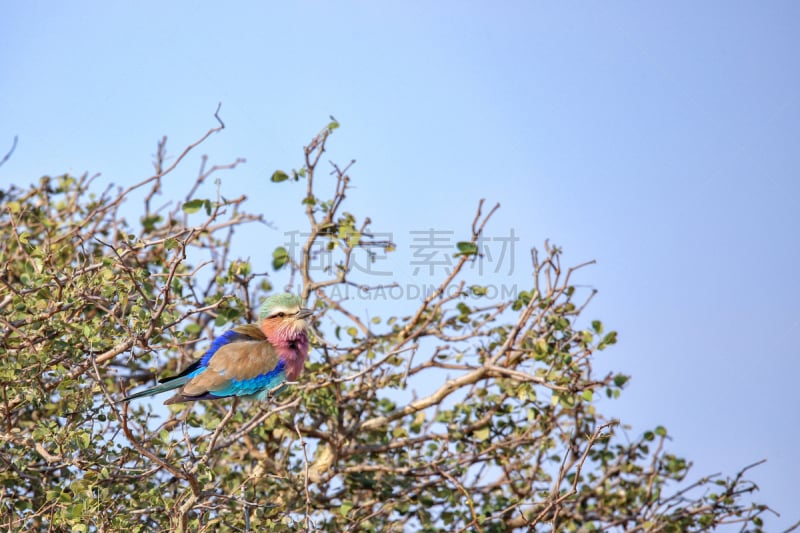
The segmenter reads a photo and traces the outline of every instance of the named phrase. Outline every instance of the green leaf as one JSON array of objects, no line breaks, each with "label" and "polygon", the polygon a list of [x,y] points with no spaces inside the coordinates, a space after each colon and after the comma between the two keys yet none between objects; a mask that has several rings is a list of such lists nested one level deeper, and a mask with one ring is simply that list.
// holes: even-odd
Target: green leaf
[{"label": "green leaf", "polygon": [[463,241],[459,241],[456,245],[461,255],[476,255],[478,252],[478,247],[475,243]]},{"label": "green leaf", "polygon": [[340,504],[339,511],[342,516],[346,516],[351,509],[353,508],[353,504],[351,502],[345,501],[341,505]]},{"label": "green leaf", "polygon": [[484,427],[474,431],[474,435],[477,440],[484,441],[488,440],[490,435],[490,428],[487,426]]},{"label": "green leaf", "polygon": [[598,350],[602,350],[608,346],[617,343],[617,331],[611,331],[606,335],[598,345]]},{"label": "green leaf", "polygon": [[474,285],[469,288],[474,296],[483,296],[487,295],[488,289],[485,287],[480,286],[476,285]]},{"label": "green leaf", "polygon": [[271,181],[277,183],[285,181],[289,179],[289,177],[286,172],[279,170],[278,170],[273,173],[271,177]]},{"label": "green leaf", "polygon": [[582,392],[582,396],[585,401],[590,402],[592,401],[593,397],[593,392],[591,389],[587,389]]},{"label": "green leaf", "polygon": [[204,204],[206,200],[200,199],[195,199],[187,202],[183,204],[182,208],[185,213],[190,214],[197,212]]},{"label": "green leaf", "polygon": [[419,433],[423,424],[424,424],[426,420],[426,416],[424,411],[420,411],[415,415],[414,419],[410,425],[410,429],[415,433]]},{"label": "green leaf", "polygon": [[189,323],[184,329],[184,330],[188,335],[192,335],[193,336],[199,334],[201,331],[201,327],[199,324],[195,323]]},{"label": "green leaf", "polygon": [[667,429],[663,426],[657,426],[655,429],[656,436],[657,435],[661,437],[666,437],[667,433]]},{"label": "green leaf", "polygon": [[142,218],[141,222],[144,230],[150,232],[154,230],[157,224],[163,221],[162,217],[159,215],[150,215]]},{"label": "green leaf", "polygon": [[232,322],[238,319],[241,315],[241,310],[234,308],[219,308],[215,323],[216,326],[221,326],[228,323]]},{"label": "green leaf", "polygon": [[622,387],[625,385],[629,378],[628,376],[621,374],[619,374],[614,377],[614,384],[618,387]]},{"label": "green leaf", "polygon": [[273,256],[272,265],[274,270],[278,270],[288,263],[290,259],[288,252],[284,247],[277,247],[273,252]]}]

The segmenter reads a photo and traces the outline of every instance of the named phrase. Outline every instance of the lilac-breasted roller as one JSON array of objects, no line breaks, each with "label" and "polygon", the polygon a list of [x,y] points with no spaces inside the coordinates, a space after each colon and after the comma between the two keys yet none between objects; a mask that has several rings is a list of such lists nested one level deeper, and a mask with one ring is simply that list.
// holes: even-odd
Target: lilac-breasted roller
[{"label": "lilac-breasted roller", "polygon": [[249,324],[235,327],[216,338],[200,359],[194,362],[177,375],[160,379],[158,385],[126,397],[121,402],[177,389],[177,394],[164,402],[165,405],[206,399],[215,399],[234,396],[241,397],[250,397],[261,400],[287,380],[294,381],[299,377],[307,357],[309,346],[306,320],[313,312],[301,307],[301,300],[295,295],[284,293],[271,296],[265,299],[259,311],[260,324]]}]

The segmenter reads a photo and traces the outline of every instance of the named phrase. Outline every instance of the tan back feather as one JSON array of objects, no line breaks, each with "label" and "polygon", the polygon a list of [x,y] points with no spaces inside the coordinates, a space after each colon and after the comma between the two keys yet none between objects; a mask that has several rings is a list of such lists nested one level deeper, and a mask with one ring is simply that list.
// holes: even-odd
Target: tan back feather
[{"label": "tan back feather", "polygon": [[[195,396],[224,389],[234,380],[247,380],[271,371],[279,364],[279,357],[272,345],[266,340],[232,342],[219,348],[212,358],[207,369],[202,373],[190,380],[182,389],[182,394],[189,396]],[[257,326],[250,325],[236,327],[240,332],[252,337],[252,327],[260,334],[261,338],[266,339]]]}]

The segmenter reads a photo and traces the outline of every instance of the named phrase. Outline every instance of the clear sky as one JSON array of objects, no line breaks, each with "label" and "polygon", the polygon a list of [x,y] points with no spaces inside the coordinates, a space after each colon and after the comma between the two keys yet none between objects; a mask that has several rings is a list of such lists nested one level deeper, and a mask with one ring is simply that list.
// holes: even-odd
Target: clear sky
[{"label": "clear sky", "polygon": [[[0,182],[26,184],[45,174],[100,172],[105,180],[129,184],[148,175],[157,139],[167,134],[174,153],[213,125],[213,111],[220,100],[227,129],[203,148],[217,164],[245,156],[248,164],[223,177],[223,194],[247,193],[275,227],[253,230],[266,251],[286,242],[285,232],[302,227],[295,201],[280,197],[286,190],[267,182],[272,170],[300,166],[301,147],[334,115],[343,125],[332,140],[331,158],[344,163],[355,157],[352,212],[373,217],[375,229],[392,232],[399,246],[391,279],[421,284],[428,267],[414,274],[414,230],[453,231],[452,241],[464,237],[479,197],[503,205],[486,233],[490,237],[518,236],[513,272],[491,273],[499,284],[527,283],[527,249],[548,238],[566,249],[566,263],[598,260],[579,280],[601,291],[586,313],[620,332],[620,344],[602,354],[597,366],[633,374],[622,399],[600,408],[630,424],[632,436],[663,423],[672,435],[671,450],[695,460],[694,476],[735,469],[765,457],[769,461],[751,474],[763,489],[757,498],[783,513],[780,518],[767,517],[767,529],[775,531],[800,519],[797,394],[800,283],[796,274],[800,260],[800,8],[797,2],[416,2],[51,2],[31,1],[6,4],[0,22],[0,153],[19,135],[17,152],[0,170]],[[364,303],[365,313],[406,305],[408,301]]]}]

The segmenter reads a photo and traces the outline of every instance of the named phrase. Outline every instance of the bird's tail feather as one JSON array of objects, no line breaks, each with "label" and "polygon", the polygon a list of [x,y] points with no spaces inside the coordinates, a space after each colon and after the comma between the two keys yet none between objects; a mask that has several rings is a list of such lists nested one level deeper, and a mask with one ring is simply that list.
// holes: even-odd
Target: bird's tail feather
[{"label": "bird's tail feather", "polygon": [[170,381],[130,395],[118,401],[117,403],[126,402],[138,398],[150,396],[175,389],[185,384],[190,378],[187,376],[182,376],[178,379],[171,379]]}]

